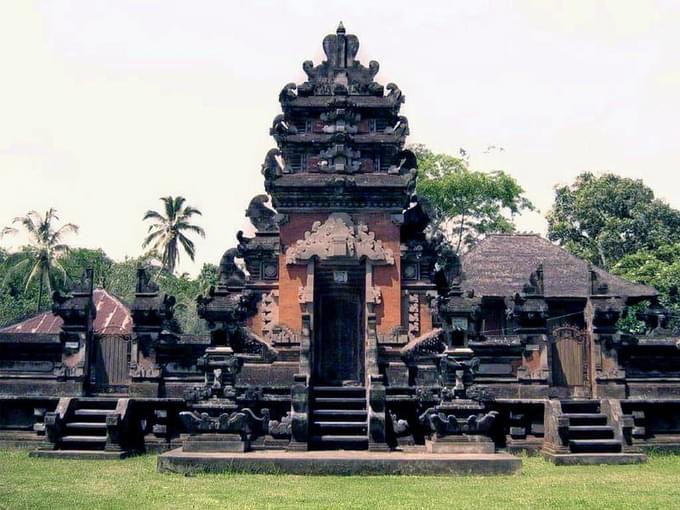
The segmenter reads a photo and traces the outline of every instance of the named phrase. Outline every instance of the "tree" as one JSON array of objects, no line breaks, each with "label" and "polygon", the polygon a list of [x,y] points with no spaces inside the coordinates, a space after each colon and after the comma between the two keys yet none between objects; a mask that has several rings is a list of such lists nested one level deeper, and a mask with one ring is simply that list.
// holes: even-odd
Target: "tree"
[{"label": "tree", "polygon": [[524,210],[533,210],[534,206],[524,195],[524,191],[514,178],[501,171],[489,172],[474,171],[469,168],[467,160],[444,154],[436,154],[420,144],[410,147],[418,159],[419,175],[417,187],[417,195],[431,217],[433,223],[450,243],[454,252],[458,255],[463,248],[473,246],[479,238],[491,233],[513,232],[515,228],[513,221],[514,215]]},{"label": "tree", "polygon": [[[613,266],[612,273],[632,281],[652,286],[658,290],[660,303],[671,311],[672,317],[670,322],[675,330],[680,326],[680,281],[680,242],[661,246],[653,251],[644,249],[637,252],[625,255]],[[630,313],[624,324],[625,329],[639,333],[644,331],[644,327]]]},{"label": "tree", "polygon": [[[5,278],[10,278],[15,274],[30,267],[30,270],[24,280],[24,287],[26,291],[31,284],[37,281],[39,287],[37,308],[38,312],[42,306],[43,295],[45,287],[50,295],[52,290],[67,281],[67,276],[66,272],[60,263],[60,259],[69,251],[69,246],[63,243],[63,238],[67,233],[78,233],[78,227],[72,223],[68,223],[58,228],[54,224],[60,220],[55,209],[51,208],[42,217],[37,211],[29,211],[26,216],[14,218],[13,224],[19,224],[29,237],[29,245],[20,251],[10,256],[11,269],[6,273]],[[14,227],[4,227],[2,235],[18,233],[18,229]]]},{"label": "tree", "polygon": [[186,232],[193,232],[205,238],[205,231],[199,226],[189,223],[193,215],[202,215],[201,211],[185,204],[186,198],[179,196],[175,197],[169,196],[161,198],[165,207],[165,215],[153,210],[147,211],[142,220],[155,220],[148,228],[148,234],[143,243],[144,248],[151,245],[153,251],[160,255],[163,268],[173,274],[180,258],[179,246],[181,246],[193,262],[195,255],[195,244],[187,237]]},{"label": "tree", "polygon": [[598,176],[587,172],[579,175],[573,184],[556,187],[554,204],[547,216],[549,239],[557,242],[576,255],[605,268],[612,268],[623,256],[643,250],[652,251],[665,244],[680,241],[680,211],[674,209],[655,197],[653,191],[640,180],[621,177],[610,173]]}]

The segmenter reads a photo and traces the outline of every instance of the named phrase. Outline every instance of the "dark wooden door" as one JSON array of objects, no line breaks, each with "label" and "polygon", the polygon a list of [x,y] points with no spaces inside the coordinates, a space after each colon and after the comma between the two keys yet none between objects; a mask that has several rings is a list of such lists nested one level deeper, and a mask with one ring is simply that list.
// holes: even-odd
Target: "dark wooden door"
[{"label": "dark wooden door", "polygon": [[323,384],[337,385],[353,381],[358,383],[362,382],[362,365],[361,352],[362,340],[360,335],[361,329],[361,301],[359,296],[348,294],[338,294],[331,292],[319,295],[318,337],[317,341],[318,349],[317,380]]},{"label": "dark wooden door", "polygon": [[98,393],[120,393],[125,392],[129,382],[129,375],[128,356],[129,342],[126,337],[114,335],[103,335],[101,336],[95,336],[94,343],[95,352],[94,355],[94,391]]},{"label": "dark wooden door", "polygon": [[553,386],[564,388],[570,396],[585,396],[589,393],[588,380],[588,351],[587,336],[584,331],[577,328],[567,326],[556,328],[551,335],[552,351],[552,368]]}]

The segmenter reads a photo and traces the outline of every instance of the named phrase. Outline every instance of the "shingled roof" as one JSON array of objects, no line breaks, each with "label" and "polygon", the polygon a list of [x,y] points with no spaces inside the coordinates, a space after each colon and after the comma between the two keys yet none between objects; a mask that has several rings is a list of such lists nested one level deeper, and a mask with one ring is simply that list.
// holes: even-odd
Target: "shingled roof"
[{"label": "shingled roof", "polygon": [[[93,325],[95,334],[106,335],[130,335],[132,331],[132,319],[129,309],[123,302],[103,289],[94,289],[93,298],[96,310],[96,317]],[[58,334],[64,321],[49,310],[16,324],[0,329],[0,333]]]},{"label": "shingled roof", "polygon": [[[478,296],[489,296],[506,297],[522,291],[523,286],[528,283],[530,275],[542,264],[544,275],[544,292],[546,297],[558,298],[586,297],[590,294],[591,284],[588,262],[582,260],[537,234],[495,234],[487,237],[462,257],[462,267],[464,274],[463,286],[467,289],[473,289]],[[598,278],[598,283],[607,285],[609,294],[638,299],[655,296],[657,292],[654,288],[644,285],[633,283],[613,275],[598,267],[591,266]]]}]

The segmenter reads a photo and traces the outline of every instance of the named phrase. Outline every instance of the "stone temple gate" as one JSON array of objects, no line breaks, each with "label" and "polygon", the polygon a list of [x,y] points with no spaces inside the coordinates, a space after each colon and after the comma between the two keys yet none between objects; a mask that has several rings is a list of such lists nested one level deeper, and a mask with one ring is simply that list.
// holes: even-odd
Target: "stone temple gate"
[{"label": "stone temple gate", "polygon": [[[357,61],[359,41],[341,25],[321,43],[326,57],[321,63],[303,62],[307,81],[287,84],[279,94],[281,113],[274,118],[270,132],[277,146],[267,153],[262,168],[266,193],[253,198],[246,213],[256,230],[252,238],[238,232],[235,247],[224,252],[217,285],[197,301],[198,311],[206,326],[206,334],[188,335],[171,328],[175,298],[161,294],[145,270],[140,268],[135,301],[126,305],[92,287],[91,273],[70,294],[54,296],[53,311],[0,331],[0,443],[33,447],[38,455],[77,456],[120,456],[133,451],[171,451],[159,462],[168,469],[192,462],[204,451],[252,459],[268,451],[282,463],[314,471],[303,455],[287,462],[284,454],[346,450],[345,461],[381,454],[380,469],[398,473],[388,462],[422,463],[443,461],[445,473],[461,469],[449,456],[470,452],[498,459],[499,451],[539,450],[556,462],[640,462],[645,448],[680,448],[680,343],[653,288],[624,281],[575,257],[537,235],[490,235],[459,259],[443,264],[441,239],[431,233],[429,217],[414,194],[418,161],[405,146],[410,124],[399,112],[405,97],[397,85],[376,83],[379,63]],[[619,332],[616,321],[635,303],[649,303],[640,316],[648,326],[645,334],[634,336]],[[106,306],[115,307],[119,322],[112,326]],[[518,461],[511,456],[503,469],[512,470]]]}]

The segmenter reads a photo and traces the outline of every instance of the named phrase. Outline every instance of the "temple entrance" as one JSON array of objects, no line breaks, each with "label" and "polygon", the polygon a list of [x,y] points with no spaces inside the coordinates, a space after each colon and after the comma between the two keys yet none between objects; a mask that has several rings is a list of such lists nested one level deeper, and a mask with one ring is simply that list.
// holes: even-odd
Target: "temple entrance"
[{"label": "temple entrance", "polygon": [[589,361],[587,335],[585,331],[571,326],[554,328],[551,337],[551,359],[553,394],[561,398],[590,398],[589,375]]},{"label": "temple entrance", "polygon": [[327,267],[319,264],[315,270],[314,367],[314,379],[318,385],[363,385],[364,379],[363,347],[364,341],[364,292],[365,270],[364,265],[340,266]]},{"label": "temple entrance", "polygon": [[93,356],[93,362],[90,380],[91,393],[98,394],[126,394],[129,383],[129,340],[126,336],[112,335],[95,335],[93,342],[94,351]]}]

